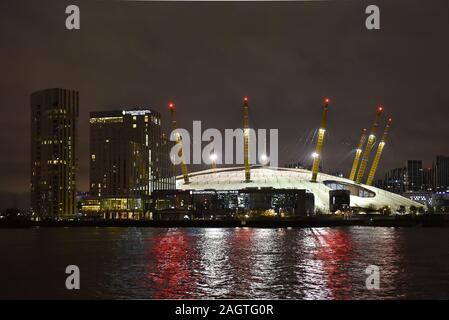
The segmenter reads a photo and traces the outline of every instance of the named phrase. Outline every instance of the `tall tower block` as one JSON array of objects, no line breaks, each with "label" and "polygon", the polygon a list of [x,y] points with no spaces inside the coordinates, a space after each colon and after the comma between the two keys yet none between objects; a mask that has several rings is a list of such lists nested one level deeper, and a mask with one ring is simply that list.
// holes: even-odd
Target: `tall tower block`
[{"label": "tall tower block", "polygon": [[60,218],[70,216],[76,215],[76,181],[77,159],[76,143],[77,137],[77,126],[79,111],[79,92],[61,88],[53,88],[34,92],[30,97],[31,112],[31,208],[36,215],[42,218]]}]

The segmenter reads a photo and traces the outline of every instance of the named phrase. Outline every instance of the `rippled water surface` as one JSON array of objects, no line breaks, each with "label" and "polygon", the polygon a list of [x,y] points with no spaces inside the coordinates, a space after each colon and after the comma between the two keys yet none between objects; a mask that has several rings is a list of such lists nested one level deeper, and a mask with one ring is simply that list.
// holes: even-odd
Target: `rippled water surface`
[{"label": "rippled water surface", "polygon": [[[449,230],[441,228],[390,228],[348,227],[347,228],[269,229],[235,228],[162,229],[150,228],[44,228],[9,230],[0,230],[0,298],[229,298],[357,299],[400,299],[449,298]],[[81,288],[78,292],[65,290],[66,265],[78,265],[81,272]],[[365,281],[367,276],[364,272],[368,265],[380,266],[380,290],[366,290]]]}]

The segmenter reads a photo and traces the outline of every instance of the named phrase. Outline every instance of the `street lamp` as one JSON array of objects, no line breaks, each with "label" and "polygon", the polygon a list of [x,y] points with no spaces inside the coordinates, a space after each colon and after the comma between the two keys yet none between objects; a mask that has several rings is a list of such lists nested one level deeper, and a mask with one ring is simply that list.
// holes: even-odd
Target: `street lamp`
[{"label": "street lamp", "polygon": [[210,156],[211,163],[212,169],[216,169],[216,162],[218,157],[216,153],[212,153]]},{"label": "street lamp", "polygon": [[266,166],[267,165],[269,161],[269,157],[265,154],[262,154],[260,157],[260,161],[263,166]]}]

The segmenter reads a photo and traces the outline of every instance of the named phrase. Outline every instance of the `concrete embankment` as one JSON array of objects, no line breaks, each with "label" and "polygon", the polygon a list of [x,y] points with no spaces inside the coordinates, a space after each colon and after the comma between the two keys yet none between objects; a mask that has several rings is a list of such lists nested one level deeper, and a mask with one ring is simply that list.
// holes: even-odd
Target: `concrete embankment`
[{"label": "concrete embankment", "polygon": [[280,228],[293,227],[297,228],[320,227],[361,226],[382,227],[449,227],[449,215],[445,214],[436,215],[408,216],[396,216],[392,217],[384,216],[358,216],[347,219],[343,219],[343,217],[325,216],[317,216],[292,219],[249,219],[245,221],[237,220],[71,220],[55,221],[51,220],[43,221],[0,221],[0,228],[19,228],[42,227],[151,227],[168,228],[181,227],[204,228],[222,228],[243,227],[266,228]]}]

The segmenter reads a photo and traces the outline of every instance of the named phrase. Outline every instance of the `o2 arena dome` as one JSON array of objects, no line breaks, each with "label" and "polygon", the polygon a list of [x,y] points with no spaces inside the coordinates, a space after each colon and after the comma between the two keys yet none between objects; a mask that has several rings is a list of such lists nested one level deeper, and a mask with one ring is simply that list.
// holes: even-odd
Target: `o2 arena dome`
[{"label": "o2 arena dome", "polygon": [[318,173],[317,182],[311,182],[312,172],[304,169],[265,167],[251,167],[251,182],[245,182],[245,167],[233,167],[231,168],[220,168],[189,173],[189,183],[185,184],[182,176],[178,176],[176,180],[176,189],[183,190],[201,191],[206,190],[219,190],[223,191],[238,190],[286,190],[290,189],[303,190],[314,195],[315,212],[330,213],[332,206],[330,195],[337,190],[346,190],[342,192],[349,195],[349,208],[358,208],[360,212],[367,211],[379,212],[388,208],[393,212],[410,212],[413,208],[417,210],[425,206],[400,195],[371,186],[355,183],[351,180],[322,173]]}]

